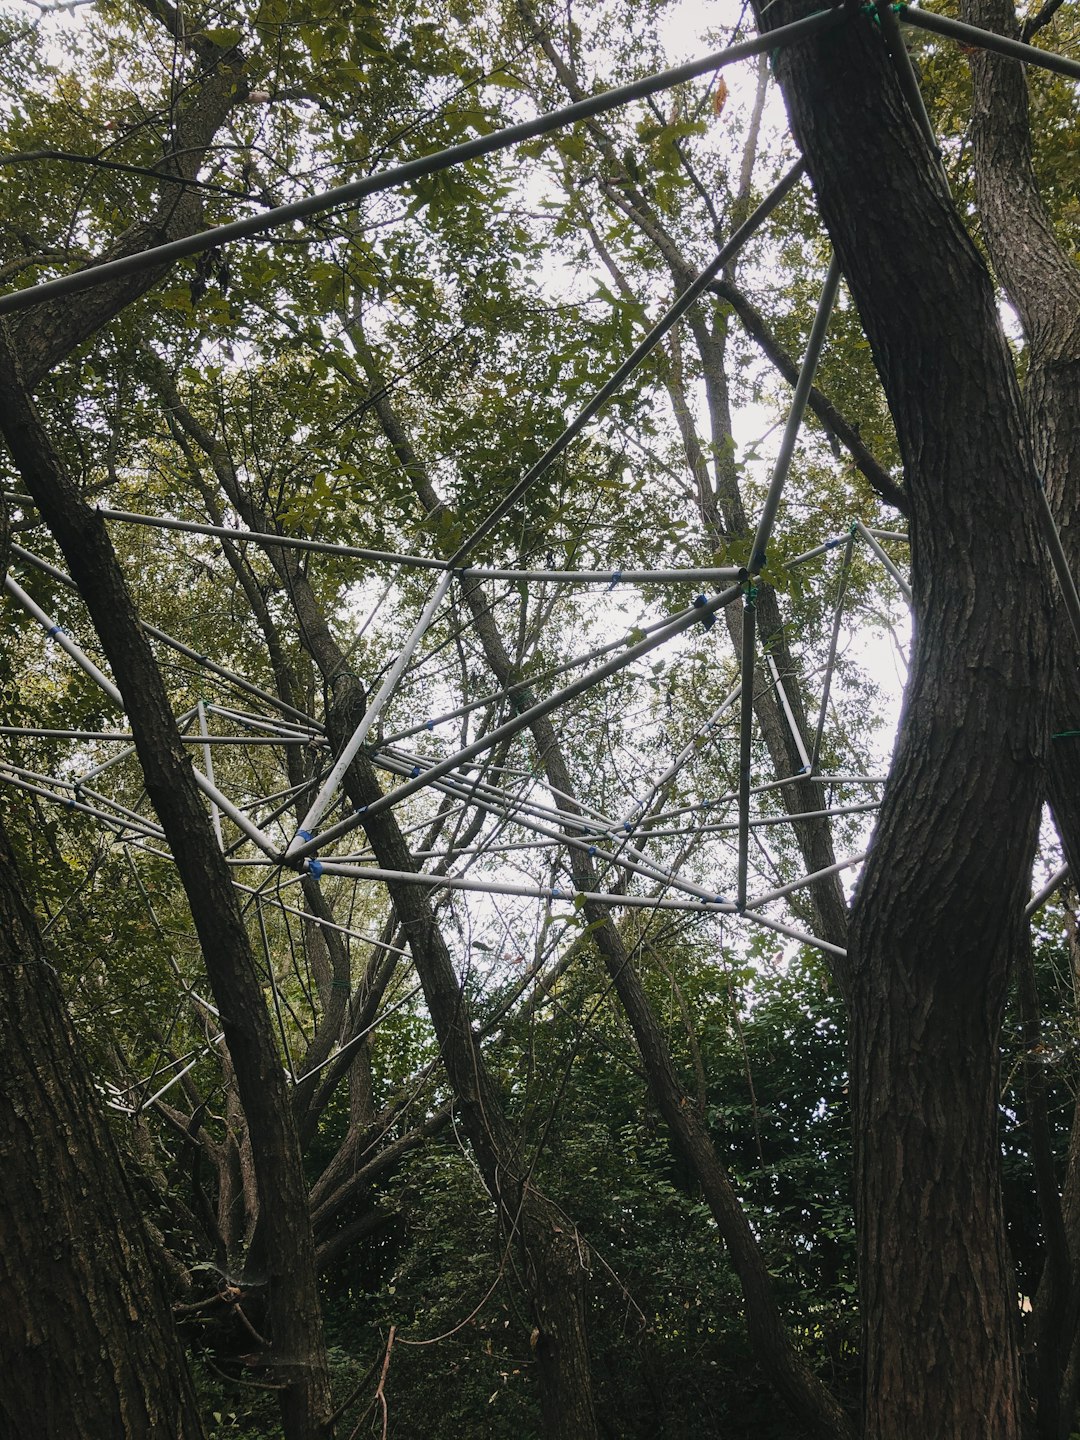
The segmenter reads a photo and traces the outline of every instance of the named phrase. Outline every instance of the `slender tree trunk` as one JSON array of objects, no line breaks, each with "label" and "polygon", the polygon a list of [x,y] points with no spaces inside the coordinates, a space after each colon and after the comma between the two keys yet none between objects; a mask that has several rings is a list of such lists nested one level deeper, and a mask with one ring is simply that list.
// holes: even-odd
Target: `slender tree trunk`
[{"label": "slender tree trunk", "polygon": [[80,500],[51,444],[21,379],[11,350],[0,343],[0,426],[24,481],[63,552],[100,637],[125,703],[148,792],[167,836],[191,908],[244,1106],[257,1176],[266,1269],[265,1286],[275,1352],[267,1358],[282,1385],[281,1400],[287,1440],[315,1440],[326,1433],[331,1406],[315,1274],[315,1261],[303,1172],[290,1103],[255,963],[227,866],[217,846],[155,661],[101,519]]},{"label": "slender tree trunk", "polygon": [[[988,277],[938,176],[934,159],[905,105],[879,29],[855,11],[846,25],[826,38],[780,50],[774,61],[825,221],[865,327],[896,425],[910,497],[915,630],[912,666],[898,742],[870,857],[851,916],[851,1053],[867,1440],[943,1435],[955,1440],[1015,1440],[1022,1426],[1014,1305],[1001,1211],[997,1125],[997,1049],[1008,962],[1018,940],[1043,780],[1048,682],[1045,564],[1037,528],[1035,476],[1020,397]],[[809,7],[781,1],[761,11],[766,27],[783,24]]]},{"label": "slender tree trunk", "polygon": [[110,1435],[135,1440],[200,1440],[204,1432],[162,1279],[149,1247],[140,1212],[66,1012],[33,915],[23,899],[22,885],[6,834],[0,826],[0,1354],[0,1432],[20,1440],[99,1440]]},{"label": "slender tree trunk", "polygon": [[[508,1245],[517,1242],[522,1252],[527,1292],[536,1320],[536,1349],[545,1432],[553,1440],[590,1440],[598,1434],[588,1353],[585,1297],[587,1258],[584,1244],[556,1207],[532,1187],[520,1145],[488,1069],[451,956],[428,900],[417,885],[389,880],[387,888],[416,966],[448,1079],[484,1183],[497,1209]],[[327,717],[328,734],[339,752],[362,718],[367,697],[359,680],[352,674],[304,572],[292,553],[268,546],[266,555],[282,579],[294,609],[303,645],[315,663],[332,698]],[[244,494],[225,451],[182,403],[173,383],[161,366],[158,373],[159,386],[173,416],[209,458],[226,495],[253,530],[267,530],[270,522]],[[381,868],[409,872],[417,867],[393,812],[385,809],[362,823]],[[354,807],[366,807],[383,794],[370,761],[362,750],[346,773],[344,787]]]}]

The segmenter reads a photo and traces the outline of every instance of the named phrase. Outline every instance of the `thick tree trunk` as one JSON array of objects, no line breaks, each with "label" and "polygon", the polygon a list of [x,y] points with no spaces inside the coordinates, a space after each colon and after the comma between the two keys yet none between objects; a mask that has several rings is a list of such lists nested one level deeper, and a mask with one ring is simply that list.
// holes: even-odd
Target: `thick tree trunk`
[{"label": "thick tree trunk", "polygon": [[151,1256],[140,1213],[67,1015],[33,915],[22,898],[22,887],[6,834],[0,827],[0,1355],[0,1432],[24,1440],[99,1440],[110,1435],[135,1440],[198,1440],[204,1432],[162,1279]]},{"label": "thick tree trunk", "polygon": [[184,751],[159,671],[101,519],[80,500],[50,444],[9,349],[0,344],[0,424],[23,480],[64,554],[99,635],[125,702],[148,792],[165,831],[192,911],[243,1103],[258,1182],[267,1298],[275,1351],[266,1361],[275,1367],[288,1440],[314,1440],[325,1433],[331,1408],[305,1185],[291,1107],[257,971],[228,869],[211,832],[208,816]]},{"label": "thick tree trunk", "polygon": [[[1023,66],[1005,57],[977,51],[971,54],[974,111],[971,129],[981,227],[996,273],[1020,316],[1028,346],[1025,398],[1036,459],[1074,577],[1080,574],[1080,269],[1059,243],[1040,195],[1033,164],[1027,85]],[[1045,1157],[1038,1187],[1047,1261],[1030,1321],[1035,1342],[1032,1390],[1040,1440],[1063,1440],[1070,1431],[1076,1404],[1076,1367],[1069,1365],[1080,1323],[1080,1226],[1075,1205],[1060,1204]],[[1073,878],[1080,877],[1080,707],[1080,649],[1056,583],[1053,640],[1057,653],[1052,695],[1052,731],[1048,794]],[[961,11],[965,21],[1018,39],[1019,29],[1011,0],[963,0]]]},{"label": "thick tree trunk", "polygon": [[[873,349],[899,436],[910,498],[915,628],[912,666],[895,759],[851,925],[851,1054],[867,1440],[939,1434],[954,1440],[1015,1440],[1021,1421],[1015,1310],[1000,1207],[996,1052],[1008,961],[1019,936],[1043,777],[1048,683],[1045,567],[1036,522],[1036,481],[1019,394],[988,276],[938,178],[935,162],[903,100],[879,29],[855,11],[847,25],[827,38],[780,51],[774,61],[824,218]],[[762,11],[769,27],[803,12],[802,4],[776,3]]]}]

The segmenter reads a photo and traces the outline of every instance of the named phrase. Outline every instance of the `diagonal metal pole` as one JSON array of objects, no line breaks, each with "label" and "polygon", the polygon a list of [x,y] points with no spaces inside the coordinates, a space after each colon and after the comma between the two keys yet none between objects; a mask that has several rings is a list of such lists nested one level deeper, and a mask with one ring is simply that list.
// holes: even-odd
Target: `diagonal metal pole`
[{"label": "diagonal metal pole", "polygon": [[697,60],[588,97],[563,108],[325,191],[117,259],[92,265],[76,273],[0,296],[0,314],[10,313],[221,246],[230,241],[264,233],[337,208],[353,205],[370,195],[382,193],[620,107],[737,62],[838,26],[849,17],[845,7],[829,8]]},{"label": "diagonal metal pole", "polygon": [[310,839],[318,822],[336,793],[347,771],[399,680],[405,668],[430,625],[444,598],[452,578],[451,572],[445,571],[377,693],[371,700],[359,725],[335,762],[315,799],[306,814],[287,852],[291,856],[298,845]]},{"label": "diagonal metal pole", "polygon": [[904,23],[957,40],[964,46],[980,48],[996,52],[1074,79],[1080,79],[1080,62],[992,32],[903,3],[897,3],[891,7]]},{"label": "diagonal metal pole", "polygon": [[714,259],[682,293],[572,421],[464,542],[448,563],[458,568],[533,484],[565,451],[577,436],[708,288],[711,283],[800,179],[804,171],[804,161],[796,163],[728,240]]},{"label": "diagonal metal pole", "polygon": [[787,421],[752,547],[748,569],[753,576],[766,565],[768,545],[799,432],[841,277],[839,264],[834,254],[831,260],[796,385]]}]

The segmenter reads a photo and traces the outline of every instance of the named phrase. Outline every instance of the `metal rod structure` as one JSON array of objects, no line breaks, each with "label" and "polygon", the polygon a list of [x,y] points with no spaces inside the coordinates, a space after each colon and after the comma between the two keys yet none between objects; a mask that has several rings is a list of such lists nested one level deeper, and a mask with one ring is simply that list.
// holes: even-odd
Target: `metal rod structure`
[{"label": "metal rod structure", "polygon": [[235,879],[231,882],[234,888],[256,899],[265,905],[272,905],[309,923],[333,930],[359,942],[409,959],[412,952],[377,939],[344,925],[326,920],[296,906],[292,906],[275,895],[257,890]]},{"label": "metal rod structure", "polygon": [[901,21],[921,29],[957,40],[963,45],[994,51],[1074,79],[1080,79],[1080,62],[1041,49],[1035,46],[903,3],[897,3],[891,6]]},{"label": "metal rod structure", "polygon": [[[739,698],[741,691],[740,681],[727,695],[703,723],[698,726],[690,740],[679,753],[670,767],[655,781],[647,798],[633,807],[623,822],[623,828],[639,823],[658,794],[665,789],[683,768],[698,752],[698,742],[710,729],[714,728]],[[654,835],[656,831],[650,830],[650,835]]]},{"label": "metal rod structure", "polygon": [[837,26],[847,18],[848,12],[839,7],[822,11],[688,63],[594,95],[557,110],[316,194],[144,250],[123,258],[94,265],[69,275],[0,296],[0,314],[13,312],[218,247],[230,241],[256,235],[344,206],[354,206],[365,197],[391,190],[620,107],[724,67]]},{"label": "metal rod structure", "polygon": [[746,592],[742,621],[740,733],[738,816],[737,909],[740,914],[746,907],[748,872],[749,816],[751,749],[753,717],[756,610],[756,590],[751,584]]},{"label": "metal rod structure", "polygon": [[[142,628],[146,634],[186,657],[245,693],[263,701],[284,714],[293,716],[299,721],[317,731],[324,729],[317,720],[250,682],[212,661],[208,657],[147,622],[140,621]],[[11,553],[51,577],[74,593],[78,593],[78,586],[65,572],[17,543],[11,542]]]},{"label": "metal rod structure", "polygon": [[[200,733],[203,740],[204,764],[207,777],[211,784],[215,783],[211,746],[206,742],[208,738],[208,730],[204,702],[200,698],[197,703]],[[212,798],[209,802],[212,823],[219,848],[224,852],[224,843],[219,810],[215,802]]]},{"label": "metal rod structure", "polygon": [[388,1018],[422,992],[422,986],[418,984],[398,1000],[389,1005],[363,1030],[352,1036],[333,1053],[315,1065],[303,1071],[298,1080],[305,1080],[317,1074],[326,1067],[340,1060]]},{"label": "metal rod structure", "polygon": [[537,703],[490,731],[475,742],[376,800],[361,813],[349,817],[290,851],[290,859],[295,861],[313,854],[330,841],[352,830],[361,823],[363,814],[372,815],[396,804],[497,744],[531,725],[535,720],[586,691],[700,622],[704,622],[739,596],[742,586],[735,586],[710,599],[698,597],[702,601],[671,621],[653,635],[627,648],[619,655],[548,698]]},{"label": "metal rod structure", "polygon": [[[489,814],[508,821],[567,848],[580,851],[601,862],[622,867],[627,873],[640,875],[699,898],[711,901],[717,898],[716,891],[683,879],[666,867],[650,859],[623,837],[623,845],[614,852],[596,843],[597,839],[567,834],[567,826],[575,821],[576,817],[563,816],[561,826],[522,816],[512,807],[502,809],[485,797],[472,802]],[[444,780],[436,782],[437,788],[457,798],[470,795],[480,787]]]},{"label": "metal rod structure", "polygon": [[756,897],[747,903],[746,908],[747,912],[753,910],[806,886],[860,864],[864,862],[869,852],[865,851],[858,855],[811,873]]},{"label": "metal rod structure", "polygon": [[[0,778],[4,783],[62,806],[67,810],[87,814],[98,820],[119,835],[125,831],[141,829],[147,839],[164,839],[163,834],[151,827],[151,822],[143,822],[141,827],[130,821],[123,821],[116,817],[87,804],[80,799],[64,797],[42,785],[32,783],[6,772],[10,767],[0,763]],[[66,782],[55,780],[50,783],[61,784]]]},{"label": "metal rod structure", "polygon": [[786,424],[752,547],[748,570],[755,576],[766,565],[767,548],[794,451],[841,278],[839,263],[834,253],[831,259],[796,384]]},{"label": "metal rod structure", "polygon": [[1025,918],[1029,918],[1035,914],[1058,889],[1069,876],[1069,866],[1066,864],[1061,867],[1052,875],[1047,883],[1034,895],[1025,908]]},{"label": "metal rod structure", "polygon": [[897,584],[909,606],[912,602],[912,589],[901,573],[877,539],[873,536],[861,520],[856,519],[854,523],[860,536],[870,548]]},{"label": "metal rod structure", "polygon": [[767,650],[765,656],[767,666],[787,721],[789,730],[801,760],[803,773],[809,774],[812,765],[802,735],[798,726],[785,688],[772,654]]},{"label": "metal rod structure", "polygon": [[816,558],[842,546],[848,538],[845,534],[830,539],[795,557],[785,562],[785,568],[790,569]]},{"label": "metal rod structure", "polygon": [[855,531],[851,530],[848,536],[841,567],[832,627],[823,683],[821,704],[813,743],[809,773],[816,774],[818,768],[832,680],[842,619],[842,609],[854,547]]},{"label": "metal rod structure", "polygon": [[118,688],[82,650],[53,618],[46,613],[17,583],[8,573],[4,578],[4,588],[16,601],[68,655],[83,672],[123,711],[124,707],[122,696]]},{"label": "metal rod structure", "polygon": [[804,161],[794,165],[722,247],[715,258],[682,293],[558,437],[527,471],[455,552],[449,563],[458,568],[533,484],[564,452],[590,421],[697,300],[799,180],[804,172]]},{"label": "metal rod structure", "polygon": [[463,579],[564,584],[602,584],[608,587],[624,583],[714,583],[737,580],[741,575],[741,566],[566,571],[555,569],[536,570],[474,566],[455,567],[447,560],[431,556],[403,554],[297,537],[96,507],[97,513],[107,521],[228,539],[232,541],[360,559],[370,562],[441,571],[452,570]]},{"label": "metal rod structure", "polygon": [[[385,736],[383,744],[390,745],[417,735],[500,701],[507,700],[527,689],[533,688],[570,671],[622,649],[627,642],[624,637],[599,646],[543,671],[528,675],[521,680],[403,730]],[[641,633],[647,635],[655,633],[669,623],[670,616],[661,620],[637,626]]]},{"label": "metal rod structure", "polygon": [[[65,651],[76,663],[123,712],[125,707],[120,690],[94,663],[48,614],[19,586],[9,574],[4,578],[4,587],[17,601]],[[205,796],[217,803],[223,813],[251,840],[267,855],[277,856],[278,850],[256,825],[223,795],[197,767],[193,766],[192,773],[196,783]]]},{"label": "metal rod structure", "polygon": [[[394,871],[373,867],[354,866],[333,861],[320,862],[324,874],[348,876],[354,879],[380,883],[392,881],[422,885],[435,889],[445,889],[553,901],[569,901],[579,895],[586,901],[592,901],[616,908],[688,911],[694,913],[736,914],[736,907],[729,902],[718,900],[674,900],[669,898],[605,892],[579,891],[553,886],[529,885],[494,881],[490,882],[414,871]],[[843,948],[755,912],[745,918],[803,944],[840,956],[847,955]]]},{"label": "metal rod structure", "polygon": [[360,723],[334,763],[322,786],[303,819],[286,854],[292,854],[296,844],[308,839],[339,787],[344,776],[394,689],[420,641],[426,633],[444,599],[452,577],[447,571],[442,576],[376,694],[368,703]]}]

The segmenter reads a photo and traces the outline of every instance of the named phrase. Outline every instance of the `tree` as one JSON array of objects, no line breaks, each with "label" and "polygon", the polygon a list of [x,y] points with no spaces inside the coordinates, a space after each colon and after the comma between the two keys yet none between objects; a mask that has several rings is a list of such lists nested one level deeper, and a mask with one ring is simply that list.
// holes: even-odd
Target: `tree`
[{"label": "tree", "polygon": [[[630,883],[707,885],[717,855],[663,831],[664,806],[723,788],[723,758],[692,797],[675,772],[650,802],[631,868],[604,889],[612,857],[589,840],[591,819],[625,800],[618,764],[585,757],[621,726],[620,703],[591,698],[564,737],[546,714],[513,722],[566,652],[550,638],[581,627],[573,602],[468,580],[432,629],[460,670],[462,745],[502,736],[476,768],[451,773],[436,808],[387,807],[374,763],[407,776],[417,757],[381,736],[346,771],[346,789],[385,883],[383,945],[357,984],[340,920],[348,886],[329,864],[302,877],[305,936],[285,992],[258,900],[266,964],[262,974],[172,717],[173,705],[100,521],[79,498],[73,476],[120,497],[158,487],[169,505],[219,526],[230,513],[267,537],[260,558],[218,537],[250,619],[204,643],[230,669],[238,649],[261,673],[260,700],[306,726],[307,751],[285,749],[286,802],[263,825],[300,825],[325,756],[341,751],[394,640],[351,654],[334,632],[349,586],[279,543],[329,527],[372,548],[453,554],[508,486],[486,438],[492,424],[522,433],[534,459],[598,363],[622,350],[645,314],[634,286],[658,270],[681,290],[698,267],[691,201],[721,230],[750,206],[760,104],[721,218],[715,157],[705,182],[687,152],[701,125],[677,95],[671,111],[561,137],[551,155],[567,184],[563,233],[578,225],[611,281],[599,327],[580,306],[560,350],[524,268],[543,252],[505,165],[422,182],[403,227],[392,203],[332,225],[303,275],[276,251],[206,257],[167,290],[158,314],[138,300],[164,267],[10,321],[3,365],[6,435],[19,471],[66,557],[125,698],[150,794],[182,874],[223,1020],[229,1056],[159,1111],[192,1161],[218,1171],[219,1217],[204,1226],[216,1245],[281,1263],[270,1288],[270,1336],[289,1375],[284,1412],[293,1434],[327,1425],[330,1408],[314,1287],[317,1243],[334,1256],[382,1225],[377,1185],[452,1112],[459,1116],[507,1245],[519,1250],[549,1433],[583,1434],[595,1429],[588,1360],[585,1243],[533,1175],[548,1139],[515,1100],[529,1070],[505,1065],[483,986],[470,989],[476,951],[452,902],[430,903],[413,881],[420,859],[447,835],[437,867],[461,884],[472,857],[531,805],[540,830],[567,847],[545,886],[559,902],[558,863],[576,894],[563,917],[582,943],[539,939],[534,971],[547,998],[585,952],[602,956],[656,1103],[735,1260],[757,1357],[806,1426],[835,1435],[849,1424],[785,1319],[763,1250],[647,982],[656,947],[613,917]],[[1019,1433],[1024,1407],[998,1177],[997,1054],[1010,958],[1017,953],[1048,753],[1058,773],[1051,794],[1069,848],[1069,755],[1050,746],[1045,697],[1053,660],[1032,441],[1055,458],[1051,494],[1066,519],[1072,410],[1044,399],[1066,350],[1053,325],[1031,316],[1033,417],[1025,415],[990,283],[897,76],[895,26],[853,14],[775,57],[824,220],[873,351],[905,470],[900,488],[863,437],[891,443],[864,363],[847,389],[864,431],[818,392],[815,411],[878,493],[909,515],[917,637],[903,726],[869,863],[847,927],[824,782],[797,772],[809,723],[790,638],[799,599],[781,600],[776,553],[754,578],[763,665],[751,694],[771,762],[792,798],[794,865],[815,873],[811,910],[792,899],[790,915],[825,941],[850,1009],[867,1435]],[[546,70],[487,68],[486,15],[467,16],[459,48],[435,38],[427,19],[321,15],[295,28],[286,10],[263,6],[255,17],[205,14],[197,30],[156,9],[191,71],[183,105],[170,88],[164,160],[143,116],[121,162],[130,219],[117,254],[201,224],[199,193],[296,191],[303,164],[347,171],[378,142],[400,147],[400,121],[377,81],[402,79],[416,113],[433,101],[432,143],[498,123],[499,105],[465,99],[491,78],[547,92]],[[749,560],[749,506],[732,443],[730,313],[717,304],[654,357],[621,410],[536,491],[526,519],[493,529],[479,554],[527,568],[618,567],[659,529],[676,554]],[[398,965],[394,943],[410,948],[447,1078],[424,1115],[383,1147],[401,1102],[374,1094],[370,1026]],[[664,678],[654,670],[644,724],[620,757],[631,765],[677,725],[687,755],[707,745],[709,707],[693,657],[715,654],[701,634]],[[1068,1422],[1077,1289],[1048,1273],[1039,1302],[1039,1424],[1046,1435]],[[769,328],[730,265],[713,289],[789,374],[802,340],[782,315]],[[585,94],[581,38],[521,6],[523,27],[571,98]],[[1008,254],[999,145],[979,143],[987,232],[1011,292],[1031,277]],[[641,432],[668,443],[680,481],[677,521],[625,459]],[[313,1189],[310,1228],[300,1155],[323,1145],[346,1082],[350,1120]],[[114,321],[104,376],[56,367],[103,324]],[[1053,1255],[1070,1243],[1044,1147],[1040,1185]],[[116,211],[94,203],[65,223],[105,243]],[[203,1127],[209,1091],[222,1082],[229,1100],[220,1143]],[[550,804],[538,811],[535,784],[505,788],[513,771],[544,773]],[[62,236],[49,233],[13,265],[48,263]],[[268,176],[257,116],[265,104],[277,128]],[[256,804],[267,777],[222,764]],[[727,611],[736,651],[748,652],[747,618]],[[1055,724],[1065,724],[1072,694],[1058,670]],[[692,387],[702,381],[710,429],[699,436]],[[493,674],[496,693],[474,706],[479,666]],[[767,27],[797,16],[794,5],[762,7]],[[988,81],[981,101],[992,115],[1006,89]],[[85,414],[109,440],[79,442]],[[1067,316],[1073,272],[1059,255]],[[422,588],[403,582],[402,618]],[[990,125],[1001,138],[1022,101]],[[455,807],[485,797],[466,823]],[[358,88],[363,114],[341,102]]]},{"label": "tree", "polygon": [[23,885],[6,833],[0,830],[0,964],[3,1083],[0,1087],[0,1332],[7,1361],[0,1393],[0,1415],[8,1432],[28,1437],[122,1435],[201,1440],[203,1426],[156,1256],[149,1245],[142,1215],[69,1020],[35,919],[23,900]]}]

